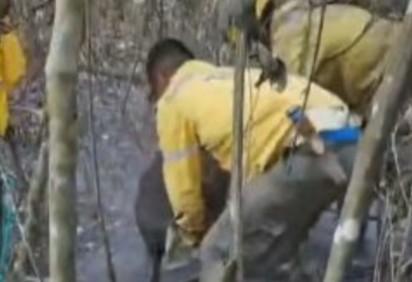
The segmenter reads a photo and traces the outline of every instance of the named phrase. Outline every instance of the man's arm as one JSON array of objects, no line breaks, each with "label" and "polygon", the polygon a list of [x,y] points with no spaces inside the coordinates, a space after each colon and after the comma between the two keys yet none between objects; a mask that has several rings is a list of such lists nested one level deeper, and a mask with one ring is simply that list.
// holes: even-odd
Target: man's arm
[{"label": "man's arm", "polygon": [[198,141],[196,137],[194,124],[186,119],[171,105],[167,105],[158,109],[157,123],[160,146],[164,158],[163,170],[166,187],[169,199],[174,213],[175,221],[177,224],[187,236],[191,244],[197,244],[200,240],[205,230],[205,211],[204,202],[202,197],[201,178],[201,161]]},{"label": "man's arm", "polygon": [[19,39],[16,31],[12,31],[2,36],[1,48],[3,63],[3,77],[6,89],[7,92],[13,89],[26,73],[27,61],[24,53],[23,48]]}]

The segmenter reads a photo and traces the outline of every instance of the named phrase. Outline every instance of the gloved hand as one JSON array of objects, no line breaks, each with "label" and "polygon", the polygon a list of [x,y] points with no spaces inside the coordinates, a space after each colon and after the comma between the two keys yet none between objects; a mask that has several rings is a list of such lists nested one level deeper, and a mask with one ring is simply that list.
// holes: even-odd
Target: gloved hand
[{"label": "gloved hand", "polygon": [[262,73],[256,85],[258,88],[264,81],[268,80],[272,83],[276,83],[280,92],[285,88],[287,81],[287,73],[286,66],[280,58],[273,58],[268,46],[264,46],[262,39],[265,39],[264,29],[257,18],[255,5],[257,0],[223,0],[218,2],[218,27],[219,29],[225,37],[225,41],[229,42],[233,46],[235,46],[240,31],[245,31],[248,35],[248,43],[251,50],[262,69]]},{"label": "gloved hand", "polygon": [[348,177],[344,170],[335,153],[332,152],[327,150],[323,154],[319,156],[322,160],[321,164],[319,168],[321,170],[322,170],[331,178],[335,185],[344,185],[348,182]]},{"label": "gloved hand", "polygon": [[231,37],[230,33],[233,33],[235,28],[239,30],[248,30],[253,32],[251,33],[257,32],[259,25],[258,21],[255,14],[255,0],[219,0],[217,5],[217,9],[218,27],[219,31],[227,37]]},{"label": "gloved hand", "polygon": [[261,74],[258,81],[256,82],[255,86],[258,87],[264,82],[268,79],[272,84],[277,83],[277,91],[282,92],[286,86],[287,82],[287,69],[285,63],[278,57],[273,57],[270,51],[262,43],[258,42],[252,42],[252,51],[258,62],[262,70]]},{"label": "gloved hand", "polygon": [[170,270],[182,267],[189,264],[192,259],[197,256],[197,248],[199,244],[201,239],[200,235],[187,232],[174,223],[172,223],[169,227],[167,231],[166,239],[165,254],[163,263],[164,267]]}]

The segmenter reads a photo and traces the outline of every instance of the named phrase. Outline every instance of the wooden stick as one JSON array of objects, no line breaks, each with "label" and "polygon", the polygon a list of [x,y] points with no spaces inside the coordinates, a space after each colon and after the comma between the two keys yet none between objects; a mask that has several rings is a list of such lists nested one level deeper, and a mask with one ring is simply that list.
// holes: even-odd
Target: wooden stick
[{"label": "wooden stick", "polygon": [[234,81],[233,120],[233,144],[232,173],[230,189],[230,196],[229,207],[234,229],[234,235],[233,256],[236,260],[236,281],[243,282],[243,235],[242,212],[242,207],[241,194],[243,183],[243,135],[244,83],[244,78],[246,62],[246,55],[247,51],[246,44],[246,37],[245,32],[242,31],[238,41],[236,54],[237,58]]}]

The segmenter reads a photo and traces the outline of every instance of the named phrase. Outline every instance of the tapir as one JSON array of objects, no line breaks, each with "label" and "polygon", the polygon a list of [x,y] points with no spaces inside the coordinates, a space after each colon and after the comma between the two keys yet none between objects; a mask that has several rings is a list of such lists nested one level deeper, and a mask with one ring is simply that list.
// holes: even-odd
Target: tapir
[{"label": "tapir", "polygon": [[[163,160],[160,152],[156,152],[152,162],[141,178],[138,192],[135,199],[135,214],[137,226],[140,232],[152,262],[152,266],[150,282],[161,282],[161,262],[165,251],[166,235],[167,228],[173,219],[173,215],[166,191],[165,184],[163,180],[162,165]],[[230,174],[219,167],[216,161],[207,152],[202,152],[203,160],[203,177],[202,186],[205,200],[206,208],[210,222],[216,220],[223,210],[225,206],[230,179]],[[362,230],[361,241],[364,236],[365,230]]]},{"label": "tapir", "polygon": [[[162,157],[160,152],[156,152],[153,160],[148,169],[144,172],[140,181],[139,190],[136,195],[135,204],[135,215],[137,225],[152,261],[152,268],[150,282],[157,282],[161,281],[161,261],[165,251],[166,231],[173,218],[172,210],[167,195],[162,173]],[[214,222],[223,210],[226,202],[226,198],[230,180],[230,174],[219,167],[216,161],[207,152],[202,152],[203,162],[203,175],[202,188],[204,196],[208,219]]]}]

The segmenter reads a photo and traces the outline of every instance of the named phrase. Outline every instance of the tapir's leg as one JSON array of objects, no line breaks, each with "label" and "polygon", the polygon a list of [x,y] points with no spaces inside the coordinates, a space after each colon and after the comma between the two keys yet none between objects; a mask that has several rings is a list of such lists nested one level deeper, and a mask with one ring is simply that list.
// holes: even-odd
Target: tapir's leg
[{"label": "tapir's leg", "polygon": [[150,282],[160,282],[161,274],[161,265],[163,254],[162,252],[161,254],[160,254],[153,256],[152,257],[152,269],[151,278]]},{"label": "tapir's leg", "polygon": [[135,201],[135,215],[137,225],[153,264],[152,282],[158,282],[160,274],[160,265],[163,254],[164,254],[166,230],[168,225],[172,220],[172,211],[167,196],[162,174],[162,159],[160,153],[156,153],[155,157],[150,166],[143,175],[140,182],[140,186]]},{"label": "tapir's leg", "polygon": [[[173,218],[172,211],[168,199],[162,173],[162,158],[160,153],[158,152],[155,157],[150,166],[143,175],[140,184],[139,190],[135,202],[135,215],[137,224],[149,254],[152,260],[153,269],[152,282],[159,281],[161,261],[165,251],[166,230]],[[205,200],[207,215],[210,221],[214,221],[220,214],[225,206],[227,189],[230,180],[228,173],[220,169],[215,161],[208,155],[204,152],[203,165],[203,183],[202,183]]]}]

